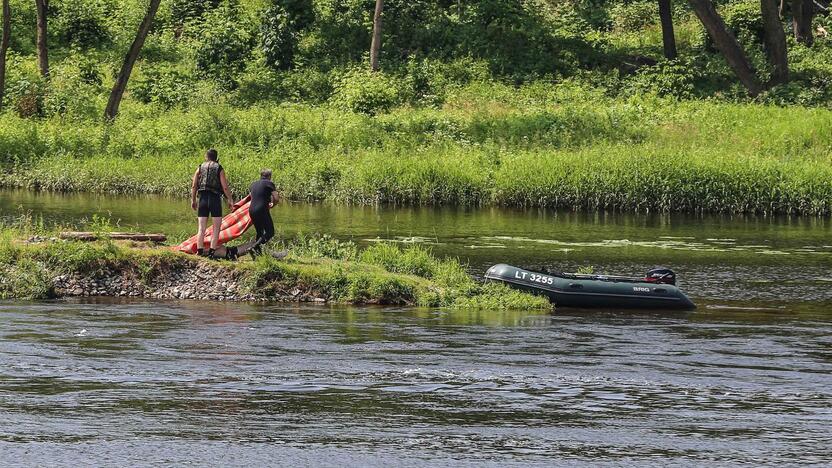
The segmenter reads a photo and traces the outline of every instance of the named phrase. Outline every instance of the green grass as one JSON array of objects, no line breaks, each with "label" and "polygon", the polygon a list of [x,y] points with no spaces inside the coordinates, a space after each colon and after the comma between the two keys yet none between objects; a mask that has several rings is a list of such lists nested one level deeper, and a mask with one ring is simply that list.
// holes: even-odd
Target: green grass
[{"label": "green grass", "polygon": [[[236,271],[244,286],[251,292],[265,298],[282,298],[296,290],[336,303],[361,304],[388,304],[457,309],[528,310],[551,310],[548,300],[495,285],[484,285],[474,281],[457,260],[439,260],[419,246],[404,248],[381,243],[358,254],[354,244],[341,242],[330,238],[313,236],[300,238],[290,245],[291,256],[287,260],[278,261],[269,256],[262,256],[255,262],[211,264]],[[128,244],[105,240],[92,243],[72,242],[21,243],[20,237],[34,232],[27,225],[0,229],[0,299],[45,299],[53,297],[52,278],[64,274],[102,277],[127,273],[146,284],[178,269],[194,267],[197,263],[211,261],[171,251],[167,248],[132,247]]]},{"label": "green grass", "polygon": [[131,103],[112,128],[92,121],[23,120],[7,113],[0,116],[1,185],[51,190],[117,193],[156,193],[185,196],[190,178],[206,147],[217,147],[236,194],[242,194],[263,166],[275,169],[275,181],[289,199],[368,203],[534,206],[594,210],[787,213],[821,215],[832,214],[832,110],[644,98],[614,99],[573,85],[511,87],[493,83],[458,89],[441,109],[403,107],[376,117],[347,113],[324,106],[268,105],[245,108],[216,104],[158,114],[152,107]]}]

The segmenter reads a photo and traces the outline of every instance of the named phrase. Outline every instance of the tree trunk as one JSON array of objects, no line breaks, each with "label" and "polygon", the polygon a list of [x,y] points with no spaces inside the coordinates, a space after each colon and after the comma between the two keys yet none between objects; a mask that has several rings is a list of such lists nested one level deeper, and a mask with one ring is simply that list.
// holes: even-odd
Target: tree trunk
[{"label": "tree trunk", "polygon": [[659,9],[663,38],[664,55],[667,59],[671,60],[676,58],[678,54],[676,45],[672,15],[671,0],[658,0]]},{"label": "tree trunk", "polygon": [[9,0],[2,0],[2,35],[0,39],[0,110],[2,110],[4,97],[5,86],[6,54],[9,46],[10,38],[10,11]]},{"label": "tree trunk", "polygon": [[812,28],[812,22],[814,14],[814,7],[813,0],[792,0],[793,29],[795,40],[800,43],[811,46],[814,40]]},{"label": "tree trunk", "polygon": [[784,83],[789,80],[789,72],[787,56],[786,36],[781,22],[779,17],[777,0],[761,0],[761,9],[764,26],[765,34],[766,51],[769,61],[773,68],[771,80],[769,85],[775,85]]},{"label": "tree trunk", "polygon": [[105,111],[105,120],[109,121],[113,120],[117,116],[121,100],[127,85],[131,72],[146,39],[159,6],[161,0],[150,0],[147,12],[140,26],[136,37],[131,45],[110,95]]},{"label": "tree trunk", "polygon": [[375,72],[379,70],[379,57],[381,46],[382,15],[384,3],[384,0],[376,0],[375,10],[373,24],[373,28],[370,59],[371,63],[371,70]]},{"label": "tree trunk", "polygon": [[688,0],[691,6],[717,47],[723,55],[741,82],[746,88],[751,96],[758,96],[762,91],[762,87],[755,75],[755,71],[733,33],[727,28],[724,22],[713,6],[711,0]]},{"label": "tree trunk", "polygon": [[48,50],[47,39],[47,26],[48,0],[35,0],[37,16],[37,35],[36,39],[38,62],[41,75],[45,78],[49,76]]}]

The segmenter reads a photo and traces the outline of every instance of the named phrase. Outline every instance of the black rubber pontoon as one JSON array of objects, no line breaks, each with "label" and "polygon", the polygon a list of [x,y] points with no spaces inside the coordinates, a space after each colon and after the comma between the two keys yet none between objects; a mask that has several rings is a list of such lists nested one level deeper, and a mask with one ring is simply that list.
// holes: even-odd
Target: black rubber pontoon
[{"label": "black rubber pontoon", "polygon": [[689,310],[696,308],[692,302],[675,284],[675,273],[666,269],[651,270],[646,278],[635,278],[616,276],[590,275],[567,273],[540,273],[502,264],[498,264],[490,268],[485,275],[487,281],[501,282],[513,288],[545,296],[558,306],[588,308],[623,308]]}]

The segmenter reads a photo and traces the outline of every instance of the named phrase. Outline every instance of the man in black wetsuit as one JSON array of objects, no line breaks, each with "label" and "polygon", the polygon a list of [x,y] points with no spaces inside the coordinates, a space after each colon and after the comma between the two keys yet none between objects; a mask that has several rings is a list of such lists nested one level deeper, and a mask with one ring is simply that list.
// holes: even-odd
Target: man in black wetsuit
[{"label": "man in black wetsuit", "polygon": [[[248,254],[255,258],[261,253],[263,245],[274,237],[275,231],[269,209],[280,200],[274,184],[271,180],[272,170],[262,170],[260,179],[253,183],[250,188],[251,199],[249,207],[249,213],[256,231],[255,239],[237,246],[218,246],[215,253],[215,258],[224,258],[228,260],[234,260],[243,255]],[[287,255],[287,251],[272,253],[275,258],[281,259]]]},{"label": "man in black wetsuit", "polygon": [[213,229],[208,256],[213,256],[217,247],[222,219],[221,197],[224,193],[230,210],[233,206],[234,201],[229,189],[224,169],[218,162],[218,152],[214,149],[209,149],[205,156],[205,162],[200,165],[193,175],[191,194],[191,207],[198,212],[198,231],[197,246],[199,255],[205,255],[204,240],[208,217],[212,217]]},{"label": "man in black wetsuit", "polygon": [[261,178],[253,183],[250,187],[251,200],[250,205],[249,212],[256,231],[256,241],[251,253],[253,257],[261,253],[262,246],[273,238],[275,234],[274,224],[270,214],[270,208],[279,201],[279,197],[272,179],[272,171],[268,169],[261,170]]}]

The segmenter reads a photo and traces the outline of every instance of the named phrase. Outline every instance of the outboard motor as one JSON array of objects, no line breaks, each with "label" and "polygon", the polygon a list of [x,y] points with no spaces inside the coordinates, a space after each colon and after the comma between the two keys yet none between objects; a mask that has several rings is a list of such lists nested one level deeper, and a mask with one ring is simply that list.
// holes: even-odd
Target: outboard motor
[{"label": "outboard motor", "polygon": [[647,272],[645,279],[646,282],[662,284],[676,285],[676,274],[671,269],[664,267],[655,267]]}]

